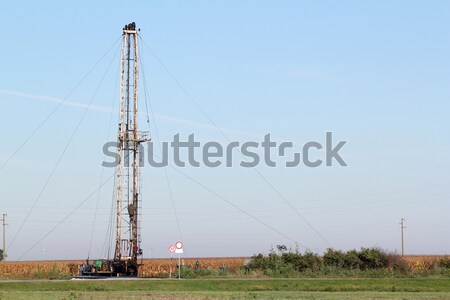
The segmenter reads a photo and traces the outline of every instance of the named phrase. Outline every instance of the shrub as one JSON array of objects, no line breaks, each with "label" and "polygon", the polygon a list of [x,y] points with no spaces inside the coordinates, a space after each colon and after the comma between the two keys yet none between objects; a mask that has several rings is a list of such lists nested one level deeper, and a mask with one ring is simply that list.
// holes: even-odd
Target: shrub
[{"label": "shrub", "polygon": [[306,252],[302,257],[302,261],[301,259],[302,264],[299,269],[299,271],[309,270],[316,271],[320,270],[322,266],[322,260],[317,254],[310,252]]},{"label": "shrub", "polygon": [[409,263],[402,257],[396,254],[387,254],[386,256],[387,264],[387,268],[403,275],[405,275],[411,272],[411,267]]},{"label": "shrub", "polygon": [[252,256],[251,260],[248,264],[247,267],[250,269],[258,269],[263,270],[265,267],[267,263],[267,257],[260,253],[260,254]]},{"label": "shrub", "polygon": [[342,268],[345,264],[345,262],[346,254],[341,251],[332,249],[333,248],[328,248],[324,254],[323,259],[324,265],[329,266],[337,267]]},{"label": "shrub", "polygon": [[[185,266],[181,266],[181,268],[180,272],[181,278],[194,278],[195,276],[194,271],[191,266],[183,265]],[[175,272],[171,275],[178,278],[178,268],[179,267],[175,268]]]},{"label": "shrub", "polygon": [[362,263],[360,268],[367,269],[378,269],[387,267],[387,257],[386,253],[382,250],[377,248],[360,248],[362,249],[358,252],[358,256]]},{"label": "shrub", "polygon": [[264,274],[268,276],[279,277],[290,277],[294,276],[313,277],[343,277],[365,277],[370,278],[393,277],[400,277],[443,276],[450,276],[450,257],[444,257],[440,259],[421,259],[418,264],[412,265],[410,260],[404,258],[396,254],[390,253],[378,248],[363,248],[356,250],[343,251],[331,249],[327,249],[322,257],[312,252],[307,252],[303,254],[298,251],[288,251],[279,247],[279,254],[272,251],[267,255],[260,254],[253,256],[251,262],[242,270],[247,274]]},{"label": "shrub", "polygon": [[271,251],[266,257],[262,254],[255,255],[247,266],[248,269],[247,274],[251,270],[259,270],[264,271],[265,274],[269,276],[285,276],[298,275],[299,272],[312,271],[319,271],[322,267],[322,259],[316,254],[311,252],[307,252],[303,254],[297,251],[291,252],[280,251],[281,255]]},{"label": "shrub", "polygon": [[443,268],[448,269],[450,268],[450,258],[446,256],[442,258],[441,258],[438,263],[439,267]]},{"label": "shrub", "polygon": [[283,264],[291,266],[294,270],[301,271],[303,271],[306,267],[304,259],[300,253],[294,252],[286,252],[281,255],[281,257]]},{"label": "shrub", "polygon": [[358,251],[354,250],[347,251],[344,257],[344,268],[349,269],[360,269],[363,264],[360,258],[359,259],[359,255]]}]

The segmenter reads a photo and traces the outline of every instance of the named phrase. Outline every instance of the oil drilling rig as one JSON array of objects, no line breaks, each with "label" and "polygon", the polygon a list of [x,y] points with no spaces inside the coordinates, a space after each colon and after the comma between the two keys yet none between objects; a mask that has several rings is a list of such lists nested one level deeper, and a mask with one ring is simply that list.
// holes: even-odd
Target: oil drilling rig
[{"label": "oil drilling rig", "polygon": [[137,276],[139,267],[138,257],[143,255],[140,246],[140,225],[141,207],[139,157],[140,144],[150,140],[149,132],[139,132],[138,121],[139,49],[138,38],[139,31],[134,22],[124,26],[122,37],[120,100],[120,110],[117,145],[118,160],[116,184],[115,244],[114,258],[110,259],[96,260],[91,263],[87,259],[86,264],[81,266],[80,276]]}]

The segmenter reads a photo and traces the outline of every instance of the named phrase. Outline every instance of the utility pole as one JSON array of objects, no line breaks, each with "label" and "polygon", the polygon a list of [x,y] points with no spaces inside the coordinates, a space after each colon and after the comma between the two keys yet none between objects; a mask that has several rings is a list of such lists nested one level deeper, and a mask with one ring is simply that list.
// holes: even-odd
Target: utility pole
[{"label": "utility pole", "polygon": [[0,221],[2,221],[3,233],[3,261],[5,261],[7,256],[6,249],[6,225],[7,227],[6,220],[7,214],[3,214],[3,217]]},{"label": "utility pole", "polygon": [[403,218],[401,218],[401,223],[400,221],[401,229],[401,235],[402,251],[402,256],[404,256],[404,230],[406,227],[405,228],[404,223],[405,219]]}]

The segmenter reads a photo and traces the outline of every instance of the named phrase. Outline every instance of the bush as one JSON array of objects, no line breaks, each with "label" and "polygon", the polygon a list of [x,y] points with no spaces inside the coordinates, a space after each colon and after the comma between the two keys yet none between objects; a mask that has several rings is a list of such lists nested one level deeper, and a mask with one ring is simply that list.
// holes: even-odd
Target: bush
[{"label": "bush", "polygon": [[359,269],[361,268],[363,264],[359,256],[359,255],[358,251],[354,250],[351,250],[347,252],[344,257],[344,265],[343,267],[347,269]]},{"label": "bush", "polygon": [[298,266],[298,270],[301,271],[309,270],[313,271],[317,271],[321,269],[322,265],[322,260],[317,254],[310,252],[306,252],[303,256],[299,255],[301,256],[301,261],[300,259],[301,264]]},{"label": "bush", "polygon": [[409,263],[400,256],[395,254],[389,254],[386,256],[387,262],[387,268],[403,275],[405,275],[411,272],[411,267]]},{"label": "bush", "polygon": [[307,252],[303,255],[298,252],[286,252],[281,255],[282,260],[284,264],[290,266],[295,270],[299,272],[303,272],[306,270],[314,270],[318,271],[321,267],[322,263],[321,259],[318,255],[311,252]]},{"label": "bush", "polygon": [[260,253],[260,254],[252,256],[250,261],[247,266],[250,269],[258,269],[263,270],[265,267],[267,263],[267,257]]},{"label": "bush", "polygon": [[328,248],[324,254],[323,259],[324,265],[329,266],[336,267],[340,267],[338,268],[344,267],[345,263],[346,254],[341,251]]},{"label": "bush", "polygon": [[387,257],[386,253],[382,250],[377,248],[360,248],[362,249],[358,252],[358,256],[362,263],[360,267],[364,269],[375,269],[386,268],[387,266]]},{"label": "bush", "polygon": [[331,249],[327,249],[322,258],[313,252],[307,252],[303,254],[298,251],[288,251],[284,248],[278,247],[279,253],[272,251],[267,255],[260,254],[253,256],[251,261],[243,270],[245,275],[263,274],[268,276],[277,277],[292,277],[296,276],[307,277],[359,277],[372,278],[395,277],[431,277],[435,276],[446,277],[450,277],[450,257],[444,257],[439,260],[422,260],[419,264],[411,265],[409,261],[398,255],[390,253],[378,248],[363,248],[356,250],[343,251]]},{"label": "bush", "polygon": [[316,254],[311,252],[307,252],[303,254],[297,251],[294,252],[290,251],[286,252],[284,248],[280,255],[272,251],[266,257],[262,254],[255,255],[246,267],[246,272],[249,274],[251,270],[259,270],[263,271],[265,275],[278,277],[279,276],[292,276],[299,275],[299,273],[307,271],[319,271],[322,267],[322,259]]},{"label": "bush", "polygon": [[282,256],[280,256],[273,252],[269,253],[266,264],[264,268],[267,269],[271,269],[275,271],[276,272],[278,272],[279,269],[283,267],[284,263],[281,257]]},{"label": "bush", "polygon": [[438,263],[439,267],[443,268],[448,269],[450,268],[450,258],[446,256],[446,257],[441,258]]}]

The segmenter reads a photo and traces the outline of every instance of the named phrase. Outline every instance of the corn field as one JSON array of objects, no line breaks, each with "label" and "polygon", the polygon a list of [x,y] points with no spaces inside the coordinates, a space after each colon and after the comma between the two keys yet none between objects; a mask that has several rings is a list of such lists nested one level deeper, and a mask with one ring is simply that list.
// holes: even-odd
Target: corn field
[{"label": "corn field", "polygon": [[432,269],[437,263],[439,260],[448,256],[419,256],[413,255],[415,256],[405,256],[404,259],[412,270],[415,271],[419,271]]},{"label": "corn field", "polygon": [[[76,260],[72,261],[35,261],[13,262],[0,262],[0,279],[36,279],[45,278],[58,279],[62,277],[69,277],[78,274],[79,268],[85,261],[81,260]],[[218,269],[223,268],[231,271],[235,271],[242,267],[249,258],[239,257],[233,257],[229,258],[182,258],[181,261],[183,266],[195,267],[197,260],[201,268],[205,269]],[[143,265],[140,267],[139,276],[146,277],[165,277],[170,273],[171,259],[143,259]],[[172,263],[172,270],[175,274],[178,259],[174,256]]]}]

